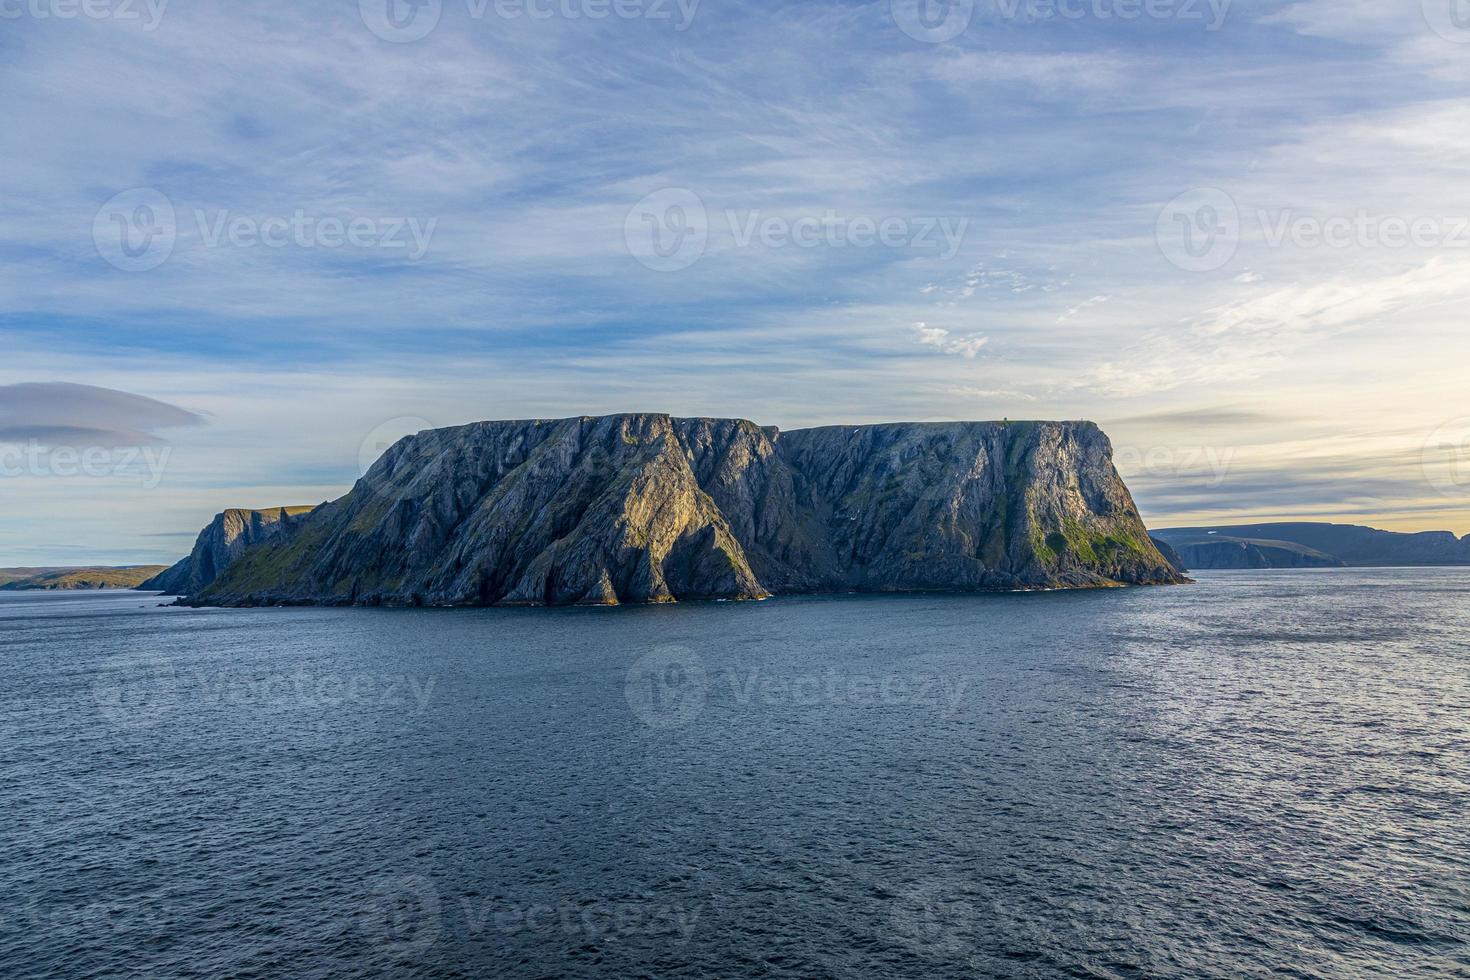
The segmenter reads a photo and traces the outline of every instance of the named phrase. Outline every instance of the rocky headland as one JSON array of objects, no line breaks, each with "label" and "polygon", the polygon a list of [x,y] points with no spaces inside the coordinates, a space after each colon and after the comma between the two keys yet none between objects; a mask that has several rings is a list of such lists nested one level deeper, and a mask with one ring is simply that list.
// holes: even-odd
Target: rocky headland
[{"label": "rocky headland", "polygon": [[190,555],[138,585],[139,590],[156,590],[172,595],[193,595],[207,587],[251,546],[269,541],[294,529],[295,521],[313,509],[309,505],[262,510],[229,509],[215,516],[212,522],[200,532]]},{"label": "rocky headland", "polygon": [[862,591],[963,591],[1101,587],[1186,581],[1150,539],[1112,460],[1107,436],[1088,422],[955,422],[836,426],[783,432],[742,420],[628,414],[553,420],[491,421],[421,432],[392,445],[347,495],[308,512],[226,512],[205,531],[192,556],[149,585],[188,596],[191,604],[532,605],[644,603],[701,598],[755,599],[774,594]]}]

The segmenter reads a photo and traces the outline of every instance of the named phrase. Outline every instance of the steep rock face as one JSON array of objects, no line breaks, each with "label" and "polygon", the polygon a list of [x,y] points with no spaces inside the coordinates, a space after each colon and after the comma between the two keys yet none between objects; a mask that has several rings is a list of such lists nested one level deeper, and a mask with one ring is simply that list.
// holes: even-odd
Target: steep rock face
[{"label": "steep rock face", "polygon": [[199,534],[191,554],[165,570],[135,587],[140,590],[157,590],[173,595],[193,595],[208,586],[238,558],[249,546],[271,540],[294,530],[300,524],[300,516],[309,512],[312,507],[283,507],[267,510],[229,509],[221,513]]},{"label": "steep rock face", "polygon": [[1126,488],[1112,466],[1110,442],[1092,423],[1017,422],[1013,423],[949,423],[830,427],[797,431],[781,436],[781,451],[802,478],[802,505],[817,517],[822,541],[838,562],[827,580],[864,590],[1072,587],[1175,580],[1176,576],[1149,539]]},{"label": "steep rock face", "polygon": [[1285,522],[1249,525],[1177,528],[1154,531],[1155,535],[1178,548],[1194,568],[1270,568],[1277,567],[1470,565],[1470,535],[1460,538],[1447,531],[1406,533],[1381,530],[1369,527],[1315,522]]},{"label": "steep rock face", "polygon": [[196,599],[199,603],[528,604],[655,602],[684,598],[756,598],[775,592],[1025,588],[1176,582],[1182,580],[1149,540],[1125,486],[1112,468],[1108,439],[1091,423],[960,423],[830,427],[784,433],[743,421],[642,415],[482,423],[419,433],[393,445],[348,494],[315,510],[292,534],[251,548]]},{"label": "steep rock face", "polygon": [[1160,553],[1178,573],[1184,574],[1188,571],[1188,567],[1182,556],[1164,539],[1151,534],[1150,539]]},{"label": "steep rock face", "polygon": [[1187,567],[1195,569],[1252,569],[1338,567],[1347,564],[1340,559],[1293,543],[1229,538],[1217,538],[1207,541],[1189,541],[1179,544],[1177,549]]}]

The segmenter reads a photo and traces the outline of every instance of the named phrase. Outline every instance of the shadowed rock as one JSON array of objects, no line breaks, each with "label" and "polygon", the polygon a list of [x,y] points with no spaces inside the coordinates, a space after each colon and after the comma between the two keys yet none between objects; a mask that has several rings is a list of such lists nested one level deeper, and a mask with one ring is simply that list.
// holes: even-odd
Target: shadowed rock
[{"label": "shadowed rock", "polygon": [[1395,532],[1363,526],[1313,522],[1282,522],[1247,525],[1159,529],[1153,533],[1176,548],[1190,567],[1202,569],[1326,567],[1339,566],[1411,566],[1470,565],[1470,534],[1460,539],[1449,531]]},{"label": "shadowed rock", "polygon": [[172,595],[193,595],[208,586],[251,545],[268,541],[292,528],[297,518],[313,509],[309,507],[284,507],[267,510],[230,509],[219,514],[199,535],[191,555],[137,586],[138,590],[157,590]]}]

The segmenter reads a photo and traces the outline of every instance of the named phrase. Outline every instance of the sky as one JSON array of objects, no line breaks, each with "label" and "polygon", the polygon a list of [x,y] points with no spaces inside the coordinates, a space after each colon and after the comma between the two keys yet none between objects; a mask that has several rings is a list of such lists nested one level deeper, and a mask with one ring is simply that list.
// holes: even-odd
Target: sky
[{"label": "sky", "polygon": [[1149,526],[1313,519],[1470,533],[1470,330],[1470,7],[1460,0],[885,0],[869,3],[714,0],[343,0],[167,3],[163,0],[0,0],[0,565],[173,562],[219,509],[314,503],[339,496],[397,435],[476,420],[647,411],[746,418],[782,427],[903,420],[1086,418],[1100,423]]}]

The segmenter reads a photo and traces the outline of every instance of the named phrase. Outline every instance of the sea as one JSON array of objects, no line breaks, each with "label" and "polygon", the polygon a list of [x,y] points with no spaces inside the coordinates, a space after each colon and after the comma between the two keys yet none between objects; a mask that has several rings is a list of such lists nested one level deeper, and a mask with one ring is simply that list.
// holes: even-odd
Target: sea
[{"label": "sea", "polygon": [[149,592],[0,592],[0,977],[1229,977],[1470,977],[1470,568],[1205,572],[1192,586],[990,595],[852,595],[597,609],[180,608]]}]

